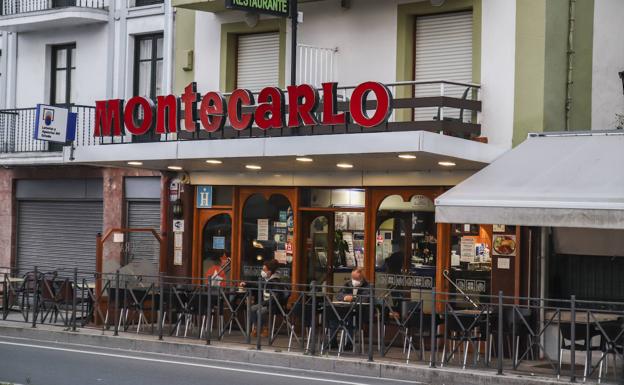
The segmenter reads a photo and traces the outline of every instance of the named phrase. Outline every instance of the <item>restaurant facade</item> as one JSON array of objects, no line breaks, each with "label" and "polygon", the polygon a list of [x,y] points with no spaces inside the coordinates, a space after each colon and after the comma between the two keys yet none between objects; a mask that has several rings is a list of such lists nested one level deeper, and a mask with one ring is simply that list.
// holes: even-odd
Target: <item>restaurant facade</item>
[{"label": "restaurant facade", "polygon": [[[440,6],[428,1],[301,1],[302,17],[295,46],[297,63],[292,65],[292,28],[287,19],[227,9],[224,1],[175,1],[176,18],[171,69],[173,84],[156,96],[123,91],[96,98],[89,124],[81,128],[85,142],[63,147],[61,165],[68,168],[83,168],[94,173],[116,168],[117,199],[103,210],[112,219],[96,224],[102,235],[143,227],[152,228],[165,239],[164,253],[152,238],[108,237],[96,265],[104,272],[128,269],[135,256],[150,254],[148,267],[135,265],[129,272],[200,278],[225,255],[231,259],[230,278],[255,280],[264,261],[278,259],[285,282],[342,284],[353,267],[364,267],[367,278],[377,286],[413,288],[414,297],[435,289],[481,294],[531,295],[536,289],[536,228],[482,219],[442,220],[435,218],[435,200],[527,138],[527,132],[585,128],[605,123],[604,95],[591,102],[594,91],[618,99],[601,63],[620,60],[592,41],[618,28],[611,20],[594,24],[594,19],[617,13],[615,2],[577,5],[577,63],[571,76],[575,85],[567,95],[565,71],[554,71],[567,61],[566,54],[545,56],[546,48],[566,47],[561,21],[552,15],[567,13],[568,8],[546,2],[536,8],[522,1],[510,6],[487,0],[447,0]],[[12,232],[3,238],[10,265],[19,265],[19,225],[12,219]],[[535,43],[533,24],[556,26]],[[128,201],[136,201],[137,218],[152,218],[151,222],[129,221]],[[99,196],[87,197],[107,202],[109,179],[104,172]],[[15,198],[21,174],[16,171],[7,194]],[[47,171],[40,167],[35,178],[43,179]],[[287,87],[293,72],[297,88]],[[487,190],[499,180],[478,187]],[[13,216],[16,205],[6,210]]]}]

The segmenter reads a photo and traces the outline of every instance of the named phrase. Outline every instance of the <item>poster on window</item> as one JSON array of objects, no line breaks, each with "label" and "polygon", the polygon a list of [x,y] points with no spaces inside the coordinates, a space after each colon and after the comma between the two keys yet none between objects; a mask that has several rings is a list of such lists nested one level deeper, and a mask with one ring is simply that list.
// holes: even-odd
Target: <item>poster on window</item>
[{"label": "poster on window", "polygon": [[516,253],[517,244],[515,235],[493,235],[493,255],[502,256],[514,256]]},{"label": "poster on window", "polygon": [[269,219],[258,219],[257,222],[257,240],[260,241],[268,241],[269,239]]}]

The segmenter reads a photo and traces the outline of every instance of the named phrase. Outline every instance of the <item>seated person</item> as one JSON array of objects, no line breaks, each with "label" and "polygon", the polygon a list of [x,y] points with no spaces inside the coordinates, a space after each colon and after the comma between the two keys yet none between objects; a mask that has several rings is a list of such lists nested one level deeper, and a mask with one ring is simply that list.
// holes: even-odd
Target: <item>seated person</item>
[{"label": "seated person", "polygon": [[[368,290],[369,284],[364,275],[364,269],[361,267],[356,267],[351,273],[351,280],[347,282],[336,295],[336,300],[343,302],[354,302],[358,300],[358,295],[361,296],[362,303],[368,303],[369,295]],[[336,337],[339,325],[338,321],[333,314],[333,312],[329,312],[330,316],[329,322],[330,336],[331,340],[329,345],[333,348],[337,347]],[[353,330],[354,326],[351,318],[347,317],[344,322],[350,336],[353,336]],[[351,343],[347,341],[345,350],[349,350]]]},{"label": "seated person", "polygon": [[229,269],[228,264],[229,266],[230,260],[228,251],[224,251],[221,255],[218,263],[215,263],[210,267],[206,270],[205,276],[206,280],[212,277],[212,286],[214,287],[218,286],[225,287],[226,274]]},{"label": "seated person", "polygon": [[[254,338],[257,334],[256,328],[258,317],[258,309],[262,317],[262,324],[263,326],[261,334],[262,337],[268,337],[268,324],[266,317],[268,314],[269,308],[268,308],[271,296],[271,292],[275,291],[280,294],[276,295],[278,299],[284,297],[286,287],[278,284],[280,280],[280,276],[277,270],[279,266],[279,262],[274,259],[264,262],[261,273],[264,289],[262,295],[262,301],[251,306],[251,314],[250,314],[252,329],[251,334]],[[257,283],[252,281],[248,282],[241,282],[239,286],[252,288],[257,287]]]}]

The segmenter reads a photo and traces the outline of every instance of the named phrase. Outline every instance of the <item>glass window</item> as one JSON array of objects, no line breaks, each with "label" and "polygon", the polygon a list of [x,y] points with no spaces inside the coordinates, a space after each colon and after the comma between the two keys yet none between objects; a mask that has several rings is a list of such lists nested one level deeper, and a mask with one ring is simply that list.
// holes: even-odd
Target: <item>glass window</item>
[{"label": "glass window", "polygon": [[52,46],[51,75],[51,81],[50,104],[70,104],[75,102],[76,94],[75,87],[71,86],[75,83],[76,57],[76,48],[75,44]]},{"label": "glass window", "polygon": [[157,95],[162,94],[162,72],[163,50],[162,51],[163,38],[163,34],[152,34],[148,35],[137,36],[135,42],[135,58],[134,95],[148,98],[155,100]]},{"label": "glass window", "polygon": [[422,195],[414,195],[406,202],[400,195],[393,195],[385,198],[380,205],[377,213],[376,228],[375,268],[376,272],[376,283],[378,287],[394,287],[406,289],[431,289],[435,275],[437,245],[434,206],[432,200]]},{"label": "glass window", "polygon": [[248,198],[243,207],[242,262],[242,279],[247,280],[257,280],[264,262],[275,258],[281,265],[279,272],[283,281],[290,282],[292,269],[292,258],[294,226],[294,219],[292,207],[287,198],[279,194],[271,195],[268,200],[261,194],[254,194]]}]

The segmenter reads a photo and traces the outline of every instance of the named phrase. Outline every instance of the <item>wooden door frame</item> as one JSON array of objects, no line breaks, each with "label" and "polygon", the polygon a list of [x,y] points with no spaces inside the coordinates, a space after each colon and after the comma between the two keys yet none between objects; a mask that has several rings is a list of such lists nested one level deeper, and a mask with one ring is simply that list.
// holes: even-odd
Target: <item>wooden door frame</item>
[{"label": "wooden door frame", "polygon": [[235,217],[237,240],[234,244],[236,245],[236,256],[232,258],[232,268],[231,273],[232,279],[240,279],[241,275],[243,242],[243,212],[245,204],[252,195],[261,194],[268,201],[272,195],[282,195],[287,198],[293,211],[293,235],[292,244],[293,250],[291,281],[293,285],[300,281],[299,272],[298,252],[298,228],[300,220],[299,204],[300,200],[300,188],[296,187],[269,187],[247,186],[240,186],[235,193]]},{"label": "wooden door frame", "polygon": [[[321,216],[325,216],[331,219],[335,218],[335,210],[302,210],[300,213],[300,228],[298,230],[300,235],[299,246],[299,253],[296,258],[301,261],[299,275],[300,281],[297,283],[305,284],[303,278],[307,278],[304,273],[308,265],[302,262],[308,257],[305,255],[306,249],[307,235],[309,235],[309,227],[312,221],[311,219],[315,219]],[[333,285],[333,262],[334,254],[333,236],[335,224],[333,220],[328,220],[328,233],[327,268],[328,278],[327,285]]]},{"label": "wooden door frame", "polygon": [[[404,201],[408,201],[413,195],[422,195],[427,197],[433,201],[451,187],[439,186],[409,186],[403,187],[391,186],[385,187],[366,187],[366,209],[365,248],[365,266],[370,267],[366,271],[367,278],[370,282],[374,282],[375,274],[375,250],[376,226],[378,210],[383,200],[388,197],[394,195],[399,195]],[[436,254],[436,275],[439,268],[439,256],[444,255],[441,249],[440,234],[436,234],[437,241],[438,239]],[[438,225],[438,233],[440,229]]]},{"label": "wooden door frame", "polygon": [[232,208],[223,206],[224,207],[204,208],[195,208],[195,211],[193,231],[194,237],[192,259],[192,277],[198,284],[203,276],[202,268],[203,258],[202,254],[203,238],[203,230],[206,224],[212,219],[218,215],[224,214],[228,214],[230,217],[232,225],[230,241],[230,248],[231,252],[230,257],[233,261],[233,250],[235,235],[236,237],[233,212]]}]

